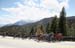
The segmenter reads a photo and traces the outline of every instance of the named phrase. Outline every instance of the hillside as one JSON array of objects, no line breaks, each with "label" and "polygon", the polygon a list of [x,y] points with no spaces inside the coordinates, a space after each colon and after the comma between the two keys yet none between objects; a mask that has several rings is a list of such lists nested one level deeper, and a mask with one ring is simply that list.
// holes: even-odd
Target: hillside
[{"label": "hillside", "polygon": [[[24,24],[25,22],[23,20],[23,25],[22,24],[20,25],[16,24],[15,26],[15,24],[8,26],[4,26],[0,28],[0,33],[7,32],[10,34],[12,33],[17,34],[19,32],[27,34],[26,35],[30,33],[28,32],[30,32],[32,27],[34,27],[36,30],[36,26],[39,25],[43,25],[45,29],[49,21],[50,25],[51,23],[51,22],[53,18],[53,17],[50,18],[45,18],[39,21],[32,23],[30,23]],[[75,16],[71,16],[73,17],[67,17],[67,21],[69,25],[69,27],[72,23],[74,25],[74,29],[75,27]],[[18,21],[18,23],[19,23],[19,22]]]}]

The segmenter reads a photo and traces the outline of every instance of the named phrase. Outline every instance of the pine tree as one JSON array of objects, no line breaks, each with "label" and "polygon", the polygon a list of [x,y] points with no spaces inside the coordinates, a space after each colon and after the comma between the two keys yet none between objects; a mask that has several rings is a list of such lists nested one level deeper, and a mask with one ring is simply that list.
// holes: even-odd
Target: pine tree
[{"label": "pine tree", "polygon": [[50,30],[51,32],[56,33],[57,27],[57,16],[55,16],[52,21]]},{"label": "pine tree", "polygon": [[40,28],[43,33],[44,33],[44,26],[42,25],[40,25]]},{"label": "pine tree", "polygon": [[50,24],[49,21],[46,27],[46,31],[48,35],[50,32]]},{"label": "pine tree", "polygon": [[40,35],[44,34],[44,30],[43,25],[38,25],[37,28],[36,35]]},{"label": "pine tree", "polygon": [[29,35],[30,36],[35,34],[34,31],[34,27],[32,27],[30,32]]},{"label": "pine tree", "polygon": [[70,29],[68,21],[66,24],[66,28],[67,32],[66,30],[66,35],[69,36]]},{"label": "pine tree", "polygon": [[75,36],[75,34],[74,30],[75,30],[73,26],[73,24],[71,24],[70,30],[70,34],[68,35],[73,36]]},{"label": "pine tree", "polygon": [[66,15],[65,8],[63,7],[61,12],[60,13],[59,24],[59,31],[64,35],[66,35]]}]

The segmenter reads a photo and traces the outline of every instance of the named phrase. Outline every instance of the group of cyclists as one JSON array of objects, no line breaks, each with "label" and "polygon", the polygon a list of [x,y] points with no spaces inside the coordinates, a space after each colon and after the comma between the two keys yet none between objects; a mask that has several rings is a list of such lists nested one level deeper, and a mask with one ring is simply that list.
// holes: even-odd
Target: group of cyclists
[{"label": "group of cyclists", "polygon": [[37,39],[39,40],[52,41],[59,41],[63,40],[63,36],[62,33],[58,32],[54,33],[52,32],[48,34],[41,34],[37,35]]}]

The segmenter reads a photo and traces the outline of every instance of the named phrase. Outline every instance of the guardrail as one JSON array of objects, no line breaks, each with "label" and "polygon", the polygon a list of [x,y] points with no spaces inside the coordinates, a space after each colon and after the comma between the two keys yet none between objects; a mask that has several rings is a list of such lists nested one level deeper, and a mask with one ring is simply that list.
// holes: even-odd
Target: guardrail
[{"label": "guardrail", "polygon": [[75,41],[75,36],[63,36],[63,40],[66,41]]}]

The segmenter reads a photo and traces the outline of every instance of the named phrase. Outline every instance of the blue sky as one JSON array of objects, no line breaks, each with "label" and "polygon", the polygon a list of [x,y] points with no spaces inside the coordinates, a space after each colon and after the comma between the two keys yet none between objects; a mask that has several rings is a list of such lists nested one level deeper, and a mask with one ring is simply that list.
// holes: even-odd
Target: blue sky
[{"label": "blue sky", "polygon": [[59,14],[63,6],[65,7],[66,11],[67,14],[65,15],[70,16],[75,16],[75,12],[74,14],[75,10],[75,8],[74,3],[75,5],[75,0],[0,0],[0,24],[5,24],[14,23],[20,20],[24,20],[28,21],[32,20],[30,21],[37,21],[44,18],[53,17],[55,15],[57,15],[59,18]]}]

